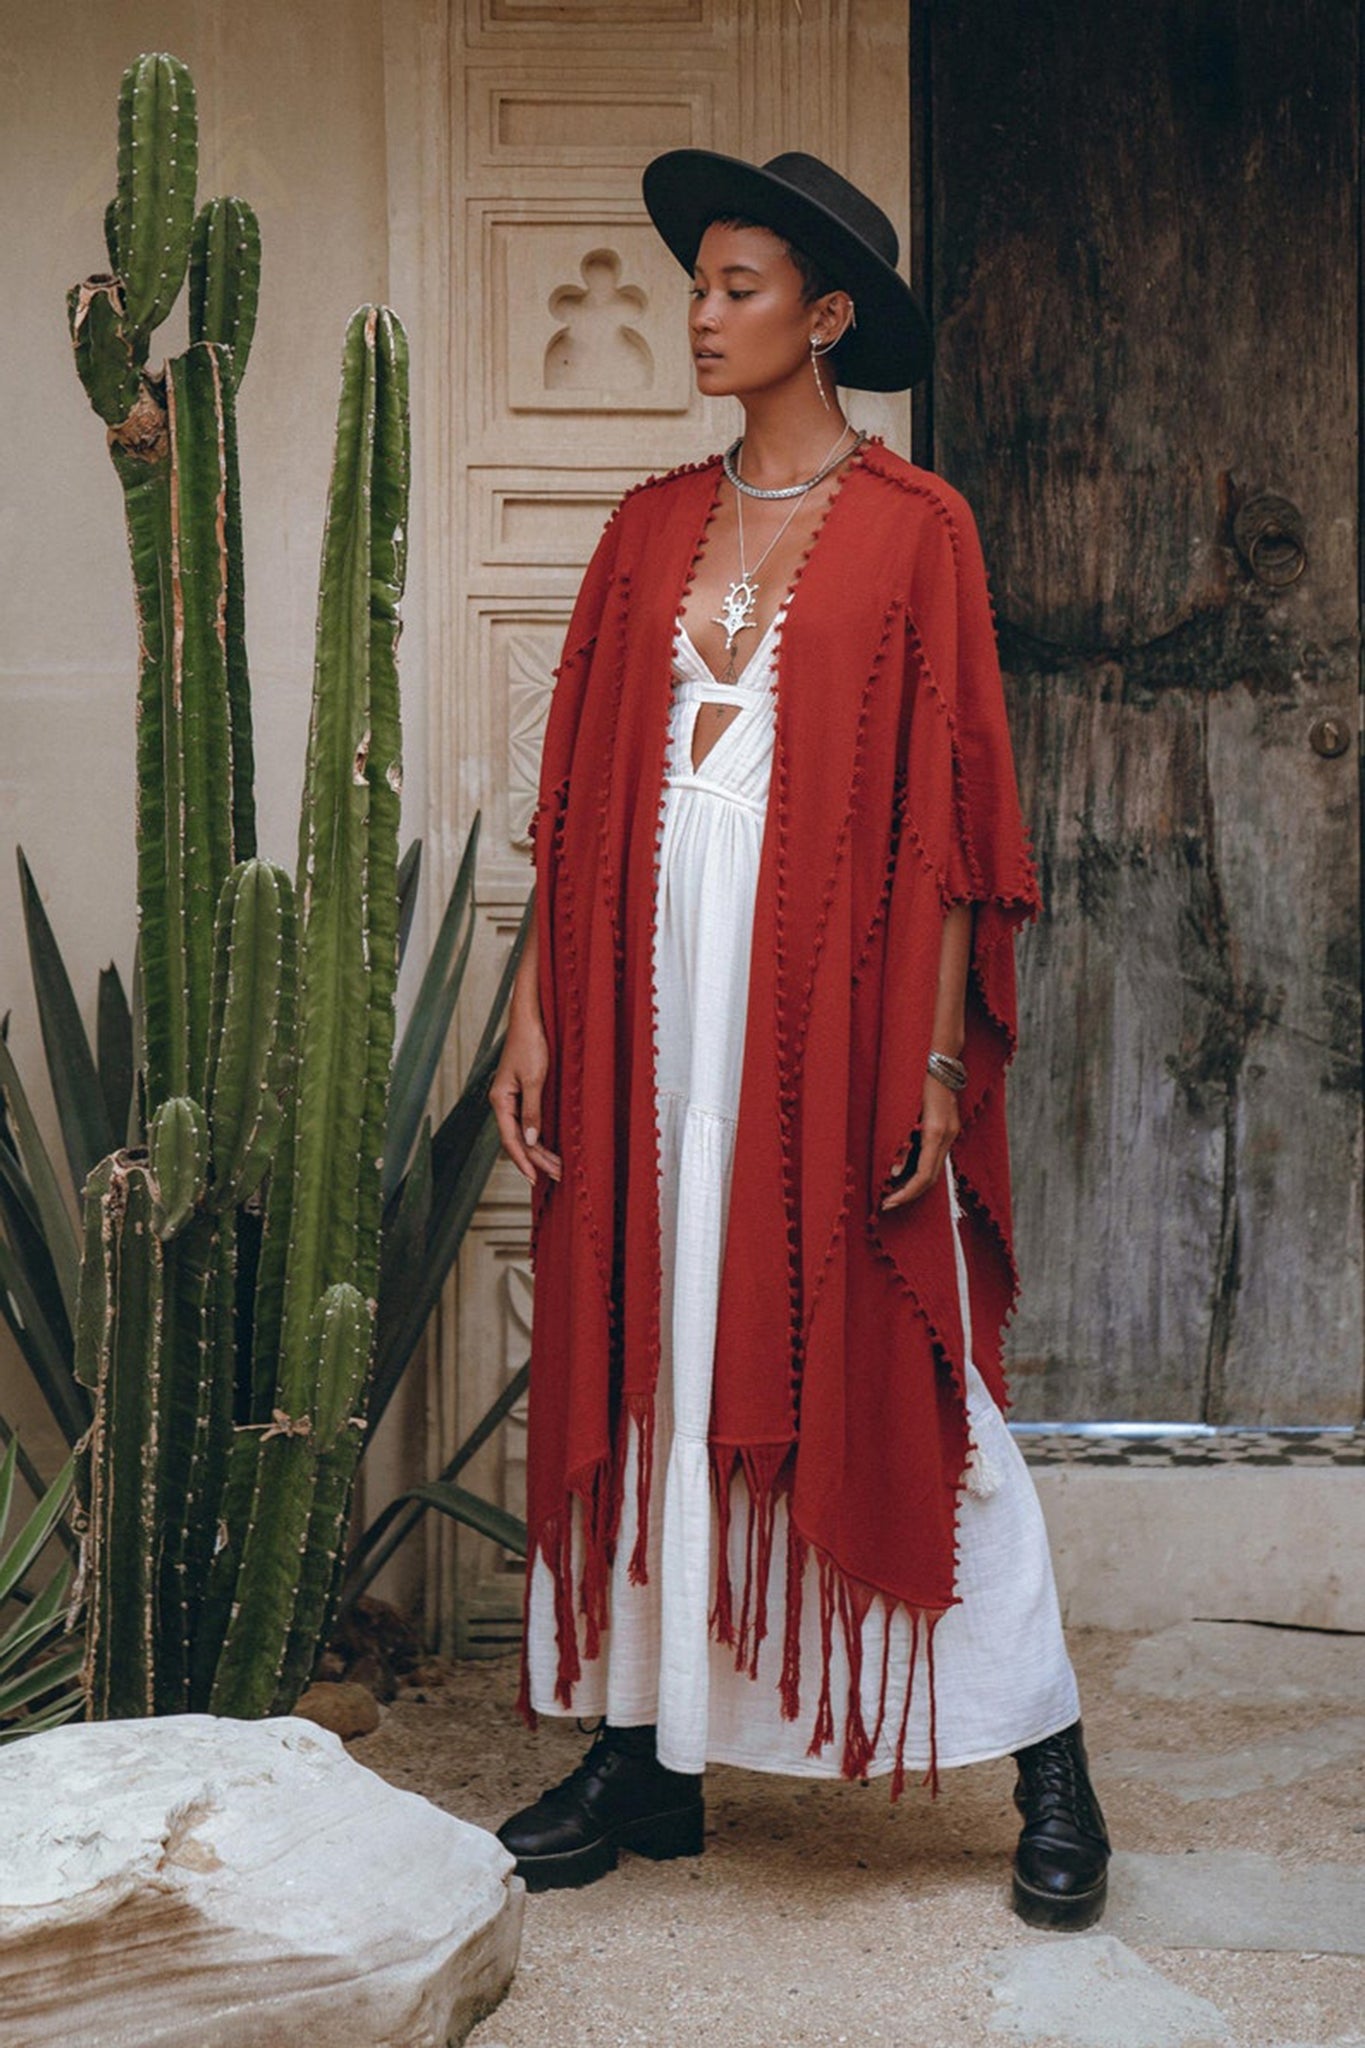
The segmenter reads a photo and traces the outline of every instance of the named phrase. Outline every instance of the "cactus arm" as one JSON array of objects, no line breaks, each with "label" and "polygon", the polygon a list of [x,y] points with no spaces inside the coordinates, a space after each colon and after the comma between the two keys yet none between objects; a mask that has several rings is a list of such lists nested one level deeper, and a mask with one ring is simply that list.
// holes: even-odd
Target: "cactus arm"
[{"label": "cactus arm", "polygon": [[228,725],[225,694],[226,491],[224,413],[232,400],[219,351],[203,345],[169,364],[166,387],[168,460],[142,464],[125,455],[120,465],[132,549],[139,630],[138,809],[139,903],[149,1104],[189,1092],[203,1072],[212,966],[212,926],[204,907],[215,903],[232,856]]},{"label": "cactus arm", "polygon": [[133,410],[142,391],[137,339],[124,321],[121,289],[116,278],[97,276],[70,290],[67,301],[68,319],[77,370],[95,412],[111,427],[118,427]]},{"label": "cactus arm", "polygon": [[286,1431],[262,1441],[258,1456],[256,1481],[249,1508],[230,1618],[213,1675],[209,1712],[251,1719],[267,1714],[271,1709],[293,1609],[302,1548],[305,1542],[315,1476],[313,1453],[306,1437]]},{"label": "cactus arm", "polygon": [[221,197],[205,203],[195,220],[190,252],[189,283],[189,330],[191,342],[207,340],[224,344],[232,351],[234,382],[240,384],[249,354],[258,311],[261,257],[260,223],[249,204],[234,197]]},{"label": "cactus arm", "polygon": [[280,1402],[291,1414],[308,1411],[307,1329],[313,1306],[329,1282],[351,1277],[367,1299],[376,1294],[385,1100],[392,1052],[397,940],[397,833],[401,783],[396,675],[397,606],[403,578],[408,474],[406,347],[400,324],[382,308],[361,308],[348,327],[321,580],[314,689],[300,835],[299,892],[301,919],[299,1037],[292,1203],[279,1365]]},{"label": "cactus arm", "polygon": [[187,980],[187,1073],[195,1082],[202,1073],[207,1050],[208,1008],[213,968],[213,910],[232,860],[230,739],[226,689],[228,552],[226,534],[227,468],[225,418],[233,403],[230,363],[221,348],[203,343],[170,362],[167,382],[172,443],[171,506],[173,651],[170,717],[180,721],[166,752],[167,803],[177,796],[181,829],[179,955]]},{"label": "cactus arm", "polygon": [[184,278],[194,218],[198,144],[194,86],[185,64],[167,54],[139,56],[123,75],[119,104],[118,183],[112,239],[117,248],[129,326],[145,335],[166,319]]},{"label": "cactus arm", "polygon": [[78,1374],[99,1390],[90,1451],[90,1513],[94,1545],[86,1676],[92,1712],[98,1719],[147,1714],[154,1709],[155,1522],[162,1311],[162,1261],[154,1226],[154,1193],[147,1167],[126,1152],[109,1161],[91,1180],[86,1197],[86,1224],[101,1233],[101,1251],[95,1265],[103,1300],[83,1300],[77,1330],[78,1351]]},{"label": "cactus arm", "polygon": [[[235,389],[242,381],[255,328],[259,295],[261,249],[259,223],[251,206],[237,198],[217,198],[205,204],[196,218],[191,246],[189,282],[189,329],[191,342],[215,342],[229,350],[230,378]],[[240,506],[235,405],[225,408],[227,555],[226,624],[228,697],[232,753],[233,850],[236,860],[250,859],[256,851],[253,784],[254,774],[250,699],[245,640]]]},{"label": "cactus arm", "polygon": [[212,1318],[219,1244],[215,1219],[201,1210],[164,1248],[164,1319],[157,1427],[156,1568],[156,1652],[154,1686],[156,1713],[179,1713],[188,1708],[190,1634],[187,1553],[191,1531],[208,1506],[200,1497],[212,1383]]},{"label": "cactus arm", "polygon": [[120,466],[133,571],[139,654],[139,676],[136,733],[136,827],[139,919],[135,1014],[142,1042],[139,1049],[147,1101],[153,1108],[170,1095],[188,1091],[188,1061],[175,1053],[187,1039],[184,979],[172,954],[173,921],[168,896],[174,818],[165,798],[166,705],[172,627],[169,463],[164,458],[154,464],[139,464],[129,458]]},{"label": "cactus arm", "polygon": [[218,906],[213,1001],[206,1094],[213,1131],[214,1182],[210,1200],[218,1210],[242,1204],[256,1191],[273,1158],[283,1114],[283,1097],[291,1079],[295,961],[293,887],[286,871],[260,860],[234,867],[223,887]]},{"label": "cactus arm", "polygon": [[208,1123],[203,1109],[190,1097],[173,1097],[164,1102],[155,1114],[149,1131],[150,1161],[157,1194],[156,1220],[158,1233],[164,1241],[172,1238],[189,1224],[206,1192],[208,1159]]}]

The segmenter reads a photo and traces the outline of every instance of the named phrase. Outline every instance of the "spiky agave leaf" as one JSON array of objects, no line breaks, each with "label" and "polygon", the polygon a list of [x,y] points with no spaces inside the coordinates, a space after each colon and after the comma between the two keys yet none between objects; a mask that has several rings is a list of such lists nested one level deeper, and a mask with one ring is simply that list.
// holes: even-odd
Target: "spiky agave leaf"
[{"label": "spiky agave leaf", "polygon": [[[21,1605],[16,1617],[0,1633],[0,1744],[74,1717],[84,1703],[83,1690],[71,1682],[77,1678],[84,1656],[84,1641],[62,1644],[69,1631],[66,1603],[72,1575],[71,1560],[63,1559],[35,1597]],[[73,1491],[75,1457],[71,1457],[11,1540],[7,1540],[18,1448],[13,1439],[0,1463],[0,1612],[17,1593],[59,1524]]]}]

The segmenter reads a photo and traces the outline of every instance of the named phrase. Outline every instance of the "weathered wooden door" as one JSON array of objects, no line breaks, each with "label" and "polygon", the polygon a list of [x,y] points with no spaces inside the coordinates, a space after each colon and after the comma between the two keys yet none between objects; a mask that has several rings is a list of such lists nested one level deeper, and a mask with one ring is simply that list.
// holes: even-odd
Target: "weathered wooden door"
[{"label": "weathered wooden door", "polygon": [[915,447],[975,505],[992,574],[1021,773],[1048,909],[1022,946],[1023,1033],[1012,1115],[1024,1304],[1011,1336],[1017,1412],[1024,1416],[1165,1418],[1279,1424],[1355,1422],[1362,1415],[1359,764],[1359,15],[1351,0],[923,0],[915,7],[920,283],[932,301],[938,356]]}]

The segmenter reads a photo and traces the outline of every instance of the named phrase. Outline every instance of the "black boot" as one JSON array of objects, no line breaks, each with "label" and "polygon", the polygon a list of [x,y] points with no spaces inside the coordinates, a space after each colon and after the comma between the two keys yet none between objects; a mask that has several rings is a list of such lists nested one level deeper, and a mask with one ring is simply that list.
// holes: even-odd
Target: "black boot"
[{"label": "black boot", "polygon": [[658,1861],[702,1853],[704,1814],[701,1776],[671,1772],[657,1762],[653,1726],[620,1730],[603,1723],[583,1761],[561,1782],[503,1824],[497,1836],[517,1858],[516,1869],[531,1891],[586,1885],[615,1868],[621,1846]]},{"label": "black boot", "polygon": [[1104,1909],[1110,1846],[1102,1813],[1090,1781],[1080,1721],[1065,1730],[1014,1754],[1019,1773],[1013,1799],[1025,1822],[1014,1858],[1013,1908],[1029,1925],[1054,1929],[1080,1929],[1097,1922]]}]

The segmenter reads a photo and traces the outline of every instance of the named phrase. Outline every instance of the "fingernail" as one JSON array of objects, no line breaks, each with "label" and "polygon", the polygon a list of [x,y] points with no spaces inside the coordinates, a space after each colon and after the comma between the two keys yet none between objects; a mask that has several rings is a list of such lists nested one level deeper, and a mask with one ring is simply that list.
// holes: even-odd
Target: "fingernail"
[{"label": "fingernail", "polygon": [[538,1130],[534,1127],[526,1127],[524,1134],[525,1142],[529,1145],[536,1145],[539,1135]]}]

